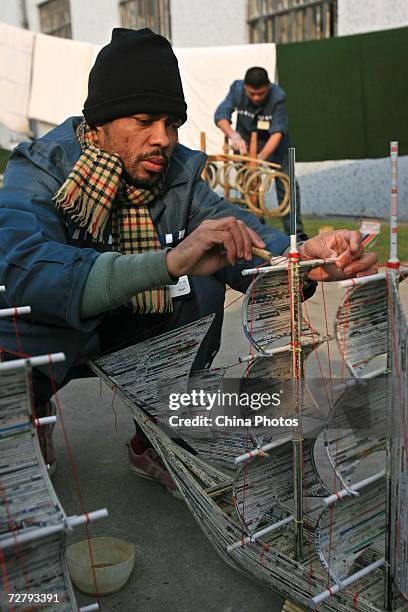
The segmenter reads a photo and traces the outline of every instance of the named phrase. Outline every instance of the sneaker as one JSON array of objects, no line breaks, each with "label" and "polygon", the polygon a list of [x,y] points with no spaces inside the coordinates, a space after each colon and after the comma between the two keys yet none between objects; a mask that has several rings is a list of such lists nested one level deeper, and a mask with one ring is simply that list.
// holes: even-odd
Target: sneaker
[{"label": "sneaker", "polygon": [[[47,467],[49,476],[51,476],[55,473],[56,467],[56,456],[52,436],[55,425],[55,423],[44,425],[37,427],[37,434],[44,462]],[[42,417],[54,416],[56,413],[56,408],[54,402],[50,400],[38,410]]]},{"label": "sneaker", "polygon": [[169,493],[178,499],[182,499],[182,496],[178,490],[174,481],[165,467],[158,453],[152,448],[147,448],[144,452],[139,454],[134,451],[132,445],[132,440],[129,440],[126,444],[128,448],[128,455],[130,463],[130,471],[136,476],[155,481],[163,485]]}]

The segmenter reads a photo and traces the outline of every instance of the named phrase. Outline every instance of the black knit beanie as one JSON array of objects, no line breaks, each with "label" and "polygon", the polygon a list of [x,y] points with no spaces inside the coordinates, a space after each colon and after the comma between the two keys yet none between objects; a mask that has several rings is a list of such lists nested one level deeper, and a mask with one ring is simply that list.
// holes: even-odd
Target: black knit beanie
[{"label": "black knit beanie", "polygon": [[102,124],[114,119],[139,113],[158,114],[171,114],[186,122],[186,105],[176,57],[168,40],[147,28],[136,31],[131,29],[117,28],[112,31],[112,40],[99,53],[89,75],[88,88],[88,96],[84,105],[83,113],[89,125]]}]

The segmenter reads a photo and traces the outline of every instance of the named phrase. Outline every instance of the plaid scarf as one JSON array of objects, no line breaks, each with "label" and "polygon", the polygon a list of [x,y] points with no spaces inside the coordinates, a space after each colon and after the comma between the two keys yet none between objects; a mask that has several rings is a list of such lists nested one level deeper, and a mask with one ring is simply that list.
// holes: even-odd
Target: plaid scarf
[{"label": "plaid scarf", "polygon": [[[101,241],[108,219],[112,214],[112,228],[113,250],[126,254],[143,253],[150,250],[160,250],[161,246],[147,206],[158,197],[163,185],[163,179],[150,189],[140,189],[127,185],[122,178],[122,163],[119,157],[113,154],[109,154],[99,148],[96,130],[91,129],[83,120],[76,131],[81,147],[81,155],[64,183],[53,198],[57,207],[64,215],[81,228],[85,228],[95,241]],[[168,287],[164,286],[159,288],[145,291],[131,298],[134,311],[141,314],[163,313],[172,311],[172,303]]]}]

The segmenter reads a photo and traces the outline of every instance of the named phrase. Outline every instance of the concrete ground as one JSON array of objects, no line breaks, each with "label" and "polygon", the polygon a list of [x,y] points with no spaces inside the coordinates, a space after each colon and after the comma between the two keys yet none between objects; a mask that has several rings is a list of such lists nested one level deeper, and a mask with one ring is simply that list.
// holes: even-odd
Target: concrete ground
[{"label": "concrete ground", "polygon": [[[135,569],[129,581],[118,593],[101,598],[102,609],[111,612],[212,612],[278,612],[282,606],[281,600],[248,577],[235,571],[222,561],[183,503],[173,498],[159,485],[135,477],[129,472],[125,444],[133,432],[133,422],[127,410],[106,386],[101,386],[97,378],[71,382],[59,395],[86,511],[107,507],[110,516],[91,525],[91,536],[113,536],[132,542],[136,548]],[[68,515],[81,513],[78,495],[75,490],[66,447],[59,423],[55,436],[58,464],[53,483]],[[243,336],[240,320],[241,299],[226,308],[222,350],[215,361],[217,365],[236,362],[237,355],[248,354],[248,342]],[[307,302],[308,313],[316,326],[325,333],[321,290]],[[327,311],[332,319],[342,292],[335,287],[326,285],[325,298]],[[76,528],[68,543],[85,539],[84,528]],[[78,602],[82,605],[93,603],[94,599],[78,593]],[[226,306],[239,296],[230,289],[227,293]],[[408,298],[408,283],[404,282],[404,294]]]}]

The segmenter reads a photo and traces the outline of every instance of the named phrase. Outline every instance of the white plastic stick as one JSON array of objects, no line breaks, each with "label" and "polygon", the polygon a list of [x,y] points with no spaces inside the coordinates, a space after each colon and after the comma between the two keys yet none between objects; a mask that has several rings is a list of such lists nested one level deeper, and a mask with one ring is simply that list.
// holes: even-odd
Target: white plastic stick
[{"label": "white plastic stick", "polygon": [[100,519],[108,516],[108,510],[105,508],[99,510],[88,513],[81,515],[75,515],[67,518],[67,522],[70,527],[74,527]]},{"label": "white plastic stick", "polygon": [[249,355],[239,357],[239,361],[240,363],[244,363],[249,362],[255,359],[258,355],[249,354]]},{"label": "white plastic stick", "polygon": [[327,497],[323,500],[326,507],[332,504],[341,499],[350,495],[350,490],[356,492],[369,485],[384,477],[385,475],[385,470],[382,471],[367,478],[362,480],[355,484],[350,486],[349,489],[344,489],[331,495]]},{"label": "white plastic stick", "polygon": [[[288,265],[286,260],[283,264],[279,264],[275,265],[256,268],[246,269],[241,271],[241,275],[244,276],[262,274],[266,272],[277,270],[286,270]],[[331,263],[335,263],[337,260],[337,258],[329,258],[325,259],[317,259],[305,260],[298,262],[301,267],[307,266],[308,267],[315,267],[320,266]]]},{"label": "white plastic stick", "polygon": [[319,594],[311,599],[312,606],[313,610],[315,606],[328,598],[332,595],[352,584],[383,565],[384,565],[384,559],[381,559],[360,570],[359,571],[344,579],[341,586],[336,584]]},{"label": "white plastic stick", "polygon": [[0,285],[0,292],[4,292],[6,289],[4,285]]},{"label": "white plastic stick", "polygon": [[290,215],[290,254],[298,254],[297,243],[297,237],[296,233],[297,227],[296,193],[295,159],[295,147],[288,147],[288,164],[289,186]]},{"label": "white plastic stick", "polygon": [[387,372],[387,369],[384,367],[362,374],[361,378],[354,378],[348,379],[333,386],[333,392],[338,393],[348,388],[364,384],[364,381],[383,375]]},{"label": "white plastic stick", "polygon": [[32,357],[26,359],[22,359],[12,360],[0,363],[0,372],[14,369],[20,367],[24,367],[28,363],[34,367],[39,366],[65,361],[65,354],[61,352],[57,353],[52,353],[48,355],[43,355]]},{"label": "white plastic stick", "polygon": [[19,545],[25,544],[36,540],[45,538],[65,530],[66,524],[70,528],[96,520],[108,516],[108,512],[106,508],[100,510],[84,514],[84,515],[68,517],[65,522],[52,526],[35,528],[25,533],[19,533],[3,540],[0,540],[0,549],[4,550],[4,549]]},{"label": "white plastic stick", "polygon": [[[280,347],[273,348],[269,349],[265,349],[262,353],[243,356],[239,357],[239,362],[243,363],[251,361],[256,358],[271,356],[282,353],[291,351],[292,347],[289,343]],[[307,346],[320,344],[322,342],[331,340],[331,336],[319,336],[314,337],[312,341],[308,339],[302,337],[302,347],[307,347]]]},{"label": "white plastic stick", "polygon": [[0,316],[1,318],[20,315],[27,314],[31,313],[31,307],[29,306],[23,306],[21,307],[16,307],[10,308],[0,309]]},{"label": "white plastic stick", "polygon": [[43,417],[35,419],[34,424],[37,426],[42,426],[53,423],[56,423],[57,419],[57,418],[54,414],[54,416]]},{"label": "white plastic stick", "polygon": [[79,612],[91,612],[95,611],[100,610],[98,602],[94,604],[91,604],[84,607],[79,608]]},{"label": "white plastic stick", "polygon": [[291,351],[293,347],[289,344],[287,344],[280,347],[275,348],[271,349],[267,349],[261,354],[254,355],[250,355],[239,357],[240,364],[241,363],[248,362],[254,359],[259,357],[272,356],[272,355]]},{"label": "white plastic stick", "polygon": [[289,435],[284,438],[269,443],[259,448],[256,448],[242,455],[235,458],[234,462],[236,465],[243,462],[251,459],[257,455],[267,453],[267,451],[271,450],[280,446],[286,443],[292,439],[292,435]]},{"label": "white plastic stick", "polygon": [[398,142],[393,140],[390,144],[391,181],[391,202],[390,225],[390,254],[389,263],[399,263],[397,252],[397,210],[398,188]]},{"label": "white plastic stick", "polygon": [[256,540],[269,533],[276,530],[293,521],[294,516],[292,515],[267,527],[254,533],[252,536],[247,536],[227,547],[227,552],[230,552],[254,540]]},{"label": "white plastic stick", "polygon": [[381,280],[386,278],[386,272],[381,272],[383,273],[379,273],[366,276],[360,277],[339,281],[338,280],[337,286],[340,288],[346,288],[354,286],[367,284]]}]

